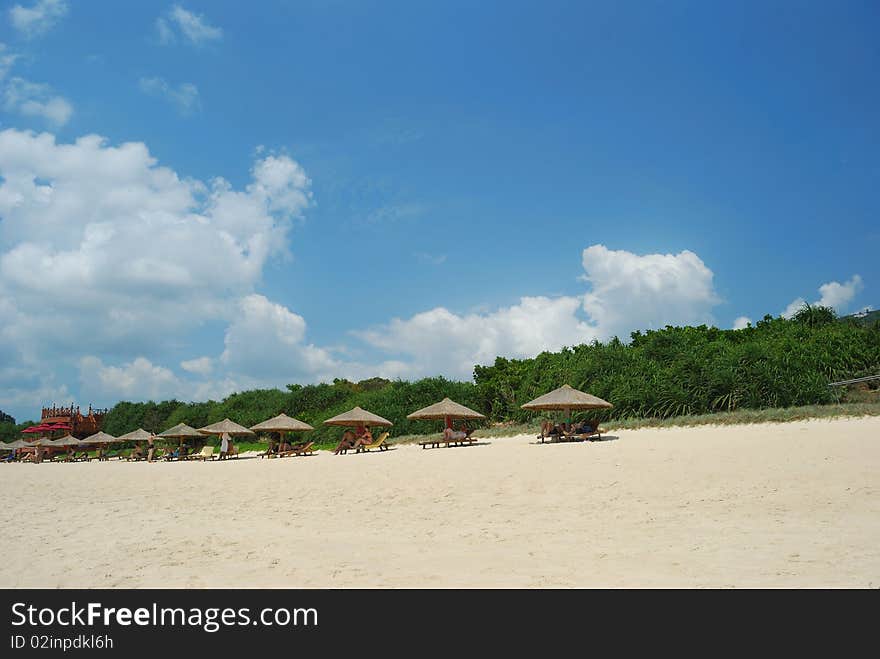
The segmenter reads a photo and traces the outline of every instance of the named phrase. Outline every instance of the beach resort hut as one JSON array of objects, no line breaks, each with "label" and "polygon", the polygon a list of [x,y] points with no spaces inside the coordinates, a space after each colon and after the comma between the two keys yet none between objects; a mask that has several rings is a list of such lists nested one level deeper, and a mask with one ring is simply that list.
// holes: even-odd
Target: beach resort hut
[{"label": "beach resort hut", "polygon": [[[276,433],[278,442],[281,443],[283,433],[288,432],[302,432],[313,431],[314,429],[311,425],[282,413],[266,421],[256,424],[250,428],[252,431],[265,433]],[[270,445],[265,455],[273,455],[275,447],[270,439]]]},{"label": "beach resort hut", "polygon": [[[571,411],[576,410],[607,409],[613,408],[612,404],[591,394],[577,390],[566,384],[561,387],[520,406],[524,409],[535,411],[562,411],[567,415],[569,426],[571,422]],[[542,443],[544,438],[542,433]]]}]

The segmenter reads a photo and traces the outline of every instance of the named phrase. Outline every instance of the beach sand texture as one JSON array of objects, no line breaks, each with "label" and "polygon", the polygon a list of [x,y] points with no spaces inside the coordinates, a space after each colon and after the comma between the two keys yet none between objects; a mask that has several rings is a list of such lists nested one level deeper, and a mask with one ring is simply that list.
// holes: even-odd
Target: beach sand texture
[{"label": "beach sand texture", "polygon": [[760,425],[619,431],[603,442],[539,445],[533,436],[487,439],[472,447],[426,450],[406,445],[381,453],[265,460],[244,458],[223,463],[91,463],[0,466],[0,493],[6,512],[0,544],[1,587],[880,587],[880,417]]}]

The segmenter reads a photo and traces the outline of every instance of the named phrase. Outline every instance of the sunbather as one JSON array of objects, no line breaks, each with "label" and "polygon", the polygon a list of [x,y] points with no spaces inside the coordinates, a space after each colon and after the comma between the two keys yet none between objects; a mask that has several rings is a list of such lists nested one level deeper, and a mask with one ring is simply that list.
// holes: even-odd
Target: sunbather
[{"label": "sunbather", "polygon": [[339,454],[342,450],[355,449],[364,444],[372,443],[373,439],[369,429],[358,425],[354,432],[350,430],[346,430],[343,435],[341,440],[335,449],[333,454]]},{"label": "sunbather", "polygon": [[540,439],[552,436],[559,436],[568,432],[568,427],[566,423],[557,424],[548,420],[543,422],[542,422]]},{"label": "sunbather", "polygon": [[444,428],[444,439],[447,441],[461,441],[469,438],[473,431],[467,427],[466,423],[462,422],[460,430],[454,430],[452,426]]},{"label": "sunbather", "polygon": [[589,421],[584,420],[580,422],[575,424],[574,424],[571,430],[571,434],[589,434],[593,432],[594,428]]}]

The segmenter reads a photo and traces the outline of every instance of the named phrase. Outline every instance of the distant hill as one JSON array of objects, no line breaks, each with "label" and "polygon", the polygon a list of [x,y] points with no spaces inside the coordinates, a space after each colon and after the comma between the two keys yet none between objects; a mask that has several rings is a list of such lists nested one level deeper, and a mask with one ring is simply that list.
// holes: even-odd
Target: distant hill
[{"label": "distant hill", "polygon": [[840,321],[849,321],[851,320],[863,325],[868,326],[872,325],[877,322],[880,322],[880,309],[874,309],[876,310],[865,312],[860,312],[841,317]]}]

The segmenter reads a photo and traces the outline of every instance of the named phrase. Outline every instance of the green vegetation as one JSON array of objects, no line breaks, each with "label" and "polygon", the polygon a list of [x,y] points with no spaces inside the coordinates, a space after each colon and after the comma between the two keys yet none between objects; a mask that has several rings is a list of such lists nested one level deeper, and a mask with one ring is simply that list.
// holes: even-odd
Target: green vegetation
[{"label": "green vegetation", "polygon": [[[341,429],[322,426],[324,420],[358,405],[393,421],[395,439],[439,431],[439,422],[407,421],[406,414],[447,396],[488,416],[491,427],[477,434],[536,430],[536,415],[521,409],[521,404],[566,383],[615,403],[615,408],[597,415],[609,429],[653,425],[772,421],[844,414],[878,414],[877,393],[858,399],[859,392],[827,387],[828,382],[880,373],[880,323],[867,324],[838,320],[831,309],[807,305],[790,320],[768,317],[743,330],[723,330],[712,327],[669,327],[659,330],[633,333],[630,344],[619,340],[581,345],[520,360],[497,358],[492,366],[475,366],[474,382],[457,382],[438,377],[409,382],[375,378],[356,383],[336,379],[332,384],[288,385],[287,390],[269,389],[240,392],[219,401],[192,403],[176,401],[117,404],[105,417],[105,430],[116,436],[140,427],[156,433],[183,421],[196,428],[228,417],[247,427],[283,412],[308,422],[317,429],[308,436],[323,446],[336,442]],[[29,423],[17,426],[0,423],[0,437],[8,441]],[[862,390],[877,389],[878,381],[863,385]]]}]

